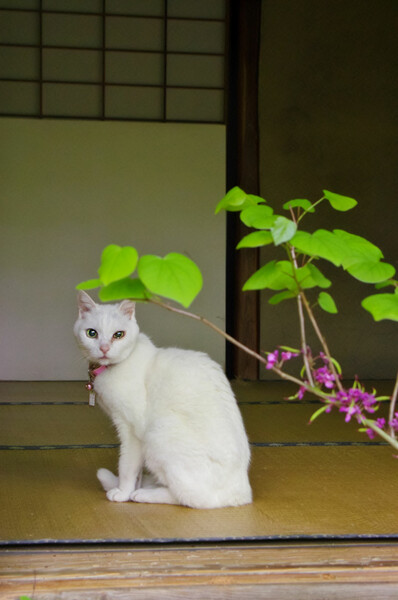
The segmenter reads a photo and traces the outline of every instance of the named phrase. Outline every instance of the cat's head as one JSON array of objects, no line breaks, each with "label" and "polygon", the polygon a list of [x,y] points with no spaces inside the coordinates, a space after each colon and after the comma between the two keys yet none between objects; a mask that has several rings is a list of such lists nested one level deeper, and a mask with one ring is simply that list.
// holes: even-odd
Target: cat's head
[{"label": "cat's head", "polygon": [[74,327],[74,333],[80,348],[86,359],[93,363],[98,363],[102,365],[109,365],[121,362],[131,353],[135,346],[139,330],[135,317],[135,303],[128,300],[123,301],[119,304],[96,304],[85,291],[79,291],[78,298],[79,315]]}]

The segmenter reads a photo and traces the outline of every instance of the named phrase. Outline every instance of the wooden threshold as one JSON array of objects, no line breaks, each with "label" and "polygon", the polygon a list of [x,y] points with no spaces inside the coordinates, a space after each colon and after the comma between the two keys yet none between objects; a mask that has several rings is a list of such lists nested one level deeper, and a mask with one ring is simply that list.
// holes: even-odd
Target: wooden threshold
[{"label": "wooden threshold", "polygon": [[27,595],[37,600],[87,600],[112,600],[162,598],[274,598],[280,600],[306,598],[313,599],[396,598],[398,593],[398,543],[365,541],[352,543],[342,542],[205,545],[68,547],[14,548],[0,550],[0,597],[4,600],[14,600],[21,595]]}]

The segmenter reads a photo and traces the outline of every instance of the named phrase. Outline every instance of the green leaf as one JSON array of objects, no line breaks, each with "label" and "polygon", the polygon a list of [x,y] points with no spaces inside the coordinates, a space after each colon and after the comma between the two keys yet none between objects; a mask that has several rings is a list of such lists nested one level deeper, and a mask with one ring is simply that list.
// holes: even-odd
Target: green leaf
[{"label": "green leaf", "polygon": [[305,199],[294,199],[296,200],[291,200],[282,205],[285,210],[289,210],[291,208],[295,208],[297,207],[302,208],[308,212],[313,213],[316,211],[313,207],[313,205],[309,200]]},{"label": "green leaf", "polygon": [[121,247],[117,245],[109,245],[103,250],[101,258],[101,265],[98,271],[101,281],[105,285],[126,277],[132,274],[137,266],[138,258],[138,254],[136,249],[129,246]]},{"label": "green leaf", "polygon": [[305,266],[295,269],[295,274],[298,282],[301,288],[305,289],[309,289],[317,286],[317,284],[312,277],[311,272],[309,268],[309,265],[305,265]]},{"label": "green leaf", "polygon": [[125,278],[114,282],[102,288],[99,293],[100,300],[104,302],[117,300],[130,299],[139,301],[146,300],[150,294],[146,289],[142,282],[138,279]]},{"label": "green leaf", "polygon": [[275,294],[269,298],[268,302],[272,305],[276,305],[285,300],[293,298],[297,296],[297,295],[298,294],[293,291],[287,290],[289,291],[283,291],[276,294]]},{"label": "green leaf", "polygon": [[395,269],[391,264],[380,262],[369,262],[358,262],[347,268],[347,272],[359,281],[366,283],[378,283],[392,277],[395,273]]},{"label": "green leaf", "polygon": [[271,229],[275,222],[275,218],[273,215],[273,210],[271,207],[263,205],[258,205],[256,206],[252,206],[243,210],[240,216],[242,222],[249,227],[253,227],[257,229]]},{"label": "green leaf", "polygon": [[299,292],[296,280],[302,289],[309,289],[315,287],[329,287],[332,283],[313,265],[306,265],[295,270],[289,261],[271,261],[254,273],[244,285],[243,290],[265,289],[266,288],[277,291],[287,289],[286,295],[280,295],[278,294],[270,299],[270,304],[276,304],[285,299],[295,297]]},{"label": "green leaf", "polygon": [[78,290],[89,290],[94,289],[101,286],[101,281],[98,279],[91,279],[80,283],[76,286],[77,291]]},{"label": "green leaf", "polygon": [[310,273],[311,279],[314,284],[319,287],[323,288],[327,288],[331,286],[331,281],[325,277],[317,267],[312,263],[309,263],[311,264],[306,265]]},{"label": "green leaf", "polygon": [[272,237],[273,237],[275,245],[280,245],[292,239],[296,233],[297,227],[293,221],[282,216],[277,216],[274,224],[271,230]]},{"label": "green leaf", "polygon": [[248,200],[251,204],[252,205],[256,205],[262,203],[266,203],[266,200],[263,198],[257,195],[252,194],[248,194],[247,196]]},{"label": "green leaf", "polygon": [[240,211],[248,207],[257,205],[266,201],[258,196],[247,194],[242,189],[236,186],[230,190],[218,204],[215,210],[215,214],[218,214],[221,210],[225,210],[235,212]]},{"label": "green leaf", "polygon": [[349,210],[353,208],[357,205],[357,201],[349,197],[343,196],[339,194],[334,193],[327,190],[323,190],[324,197],[328,200],[330,204],[335,210],[344,212]]},{"label": "green leaf", "polygon": [[274,242],[271,233],[268,231],[257,231],[248,234],[240,241],[236,247],[237,249],[244,248],[252,248],[264,246]]},{"label": "green leaf", "polygon": [[290,273],[292,272],[290,263],[287,261],[283,261],[277,262],[274,260],[263,266],[257,271],[247,280],[242,289],[245,291],[250,290],[257,290],[266,288],[277,291],[287,288],[289,289],[295,285],[293,277],[289,274],[288,270],[290,267]]},{"label": "green leaf", "polygon": [[189,258],[179,253],[170,253],[163,258],[152,255],[147,255],[140,258],[138,265],[138,273],[141,280],[150,292],[177,301],[185,307],[189,306],[202,288],[202,276],[200,271],[196,264]]},{"label": "green leaf", "polygon": [[342,369],[340,364],[335,358],[331,357],[331,361],[334,365],[335,366],[338,373],[338,374],[342,375]]},{"label": "green leaf", "polygon": [[291,348],[293,347],[287,346],[282,345],[278,347],[282,350],[283,350],[299,354],[301,353],[301,350],[296,348]]},{"label": "green leaf", "polygon": [[332,314],[336,314],[338,312],[337,307],[334,300],[331,295],[327,293],[322,291],[319,295],[318,298],[318,302],[320,307],[325,311]]},{"label": "green leaf", "polygon": [[398,321],[398,295],[394,293],[390,294],[377,294],[369,296],[362,301],[362,306],[371,313],[376,322],[385,319],[396,321]]},{"label": "green leaf", "polygon": [[337,229],[333,231],[334,238],[344,244],[345,251],[345,255],[342,262],[343,267],[346,269],[352,265],[359,262],[376,262],[383,258],[383,253],[377,246],[360,236],[341,230]]},{"label": "green leaf", "polygon": [[319,229],[312,234],[302,231],[298,231],[290,241],[290,243],[303,253],[310,256],[323,258],[331,262],[336,266],[341,266],[347,255],[347,249],[344,240],[327,230]]},{"label": "green leaf", "polygon": [[391,278],[395,272],[394,266],[379,262],[383,255],[379,248],[364,238],[342,230],[329,231],[321,229],[311,234],[301,231],[297,232],[291,241],[292,245],[305,254],[311,256],[323,258],[330,261],[336,266],[341,266],[357,279],[367,283],[376,283]]},{"label": "green leaf", "polygon": [[328,406],[329,405],[324,405],[326,406],[322,406],[321,408],[314,412],[310,419],[310,423],[314,422],[316,418],[317,418],[327,410]]},{"label": "green leaf", "polygon": [[[383,282],[378,282],[380,283],[375,284],[375,288],[378,289],[380,289],[391,286],[391,285],[395,285],[395,281],[392,279],[390,279]],[[398,287],[395,289],[398,290]]]}]

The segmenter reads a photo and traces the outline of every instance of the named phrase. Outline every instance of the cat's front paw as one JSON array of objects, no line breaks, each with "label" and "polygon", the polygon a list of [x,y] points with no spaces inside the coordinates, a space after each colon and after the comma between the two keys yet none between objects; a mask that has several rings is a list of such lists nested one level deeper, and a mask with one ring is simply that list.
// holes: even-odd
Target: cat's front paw
[{"label": "cat's front paw", "polygon": [[107,496],[108,500],[115,502],[125,502],[129,500],[130,496],[129,492],[122,491],[122,490],[116,487],[107,492]]},{"label": "cat's front paw", "polygon": [[130,496],[130,500],[134,501],[135,502],[147,502],[151,501],[147,499],[146,489],[139,488],[131,493]]}]

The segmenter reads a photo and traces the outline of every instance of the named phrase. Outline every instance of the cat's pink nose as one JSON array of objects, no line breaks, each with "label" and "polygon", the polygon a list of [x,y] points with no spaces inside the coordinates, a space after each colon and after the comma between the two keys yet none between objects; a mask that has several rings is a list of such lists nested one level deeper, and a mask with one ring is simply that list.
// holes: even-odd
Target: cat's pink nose
[{"label": "cat's pink nose", "polygon": [[101,352],[105,355],[109,350],[110,348],[110,345],[108,344],[104,344],[100,345],[100,347]]}]

